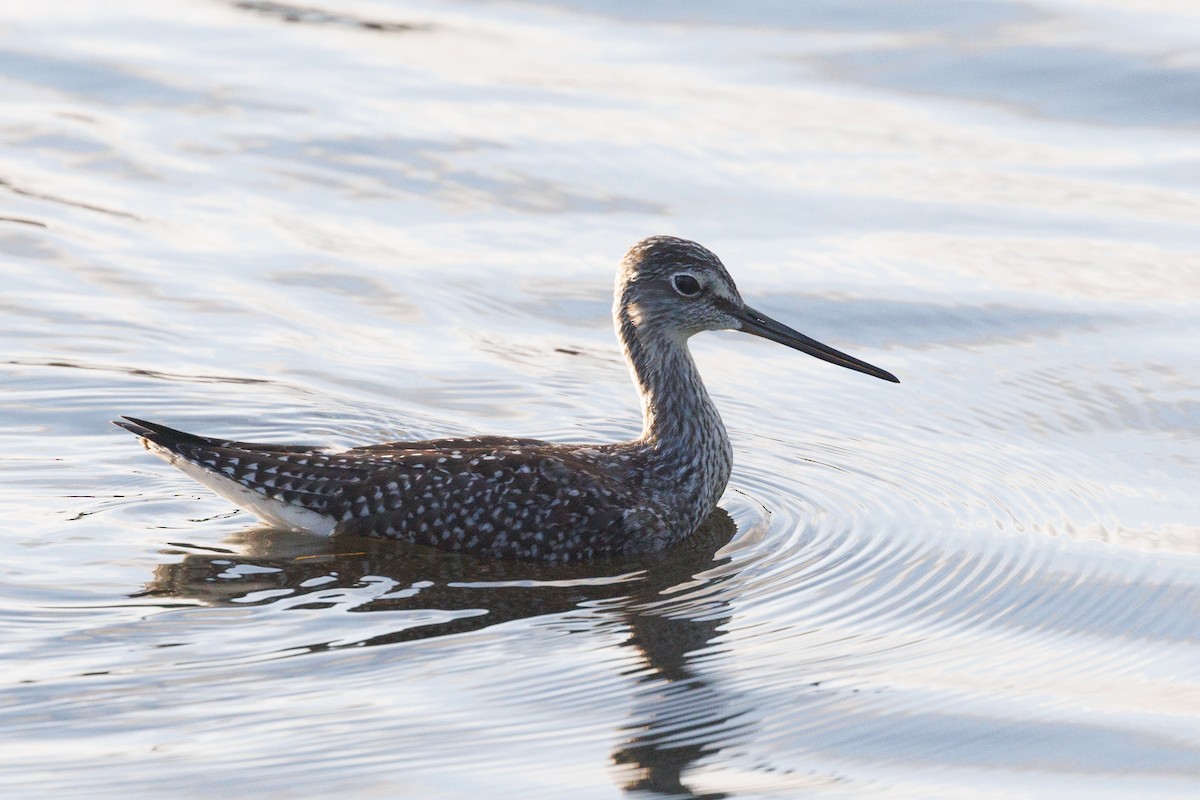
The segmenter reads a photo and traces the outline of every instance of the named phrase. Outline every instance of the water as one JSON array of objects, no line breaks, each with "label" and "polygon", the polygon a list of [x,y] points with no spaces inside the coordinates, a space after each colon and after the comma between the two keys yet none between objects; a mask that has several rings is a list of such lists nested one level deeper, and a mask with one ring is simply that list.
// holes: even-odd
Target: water
[{"label": "water", "polygon": [[[90,3],[6,4],[0,44],[0,310],[0,781],[6,797],[325,796],[1064,798],[1194,797],[1200,790],[1200,209],[1200,13],[1188,2],[1106,2],[566,3],[357,2],[297,7],[261,2]],[[106,420],[123,413],[233,438],[342,444],[477,432],[599,442],[635,434],[637,408],[608,320],[612,274],[624,247],[653,232],[694,237],[722,255],[752,306],[901,376],[894,387],[737,333],[697,337],[693,349],[735,442],[736,470],[721,513],[688,546],[661,558],[567,568],[482,563],[376,542],[323,540],[266,530],[144,452]]]}]

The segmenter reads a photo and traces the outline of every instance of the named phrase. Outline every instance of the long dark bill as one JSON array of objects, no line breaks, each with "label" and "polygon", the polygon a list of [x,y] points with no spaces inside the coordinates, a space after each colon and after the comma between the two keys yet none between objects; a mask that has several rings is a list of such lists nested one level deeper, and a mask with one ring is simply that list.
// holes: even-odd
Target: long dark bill
[{"label": "long dark bill", "polygon": [[779,322],[748,307],[744,307],[732,313],[742,322],[742,331],[785,345],[828,362],[895,383],[900,382],[893,374],[830,347],[802,334]]}]

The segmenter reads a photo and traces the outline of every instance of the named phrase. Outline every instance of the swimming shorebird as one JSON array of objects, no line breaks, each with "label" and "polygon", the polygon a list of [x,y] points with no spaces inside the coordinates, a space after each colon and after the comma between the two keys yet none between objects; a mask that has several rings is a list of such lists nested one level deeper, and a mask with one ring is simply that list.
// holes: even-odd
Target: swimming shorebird
[{"label": "swimming shorebird", "polygon": [[330,452],[317,447],[247,443],[199,436],[129,417],[114,423],[139,436],[145,448],[271,525],[319,533],[390,537],[449,550],[474,552],[494,556],[562,561],[611,555],[658,551],[691,535],[714,509],[730,477],[733,451],[722,422],[687,348],[687,338],[702,331],[734,329],[769,339],[838,365],[896,383],[900,382],[890,373],[820,343],[748,307],[719,258],[698,243],[662,235],[640,241],[623,257],[616,281],[613,313],[616,331],[642,402],[643,432],[637,440],[612,444],[561,444],[529,439],[490,436],[387,443]]}]

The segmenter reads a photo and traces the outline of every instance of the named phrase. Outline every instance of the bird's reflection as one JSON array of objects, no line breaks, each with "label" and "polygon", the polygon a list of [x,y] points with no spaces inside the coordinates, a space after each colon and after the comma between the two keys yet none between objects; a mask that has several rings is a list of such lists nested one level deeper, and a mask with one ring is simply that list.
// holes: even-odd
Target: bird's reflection
[{"label": "bird's reflection", "polygon": [[[735,536],[736,524],[720,507],[691,538],[663,554],[561,565],[491,561],[383,540],[343,537],[319,538],[270,529],[250,529],[233,538],[230,551],[197,553],[189,545],[181,561],[159,565],[151,582],[140,595],[187,599],[218,607],[282,601],[312,609],[329,603],[330,590],[353,590],[383,582],[387,588],[355,606],[354,611],[438,611],[437,622],[403,628],[359,642],[356,646],[385,644],[469,632],[516,619],[569,612],[586,603],[595,609],[597,600],[631,631],[625,646],[636,648],[649,669],[639,672],[638,695],[624,740],[613,755],[625,790],[639,797],[719,798],[723,794],[697,794],[686,787],[683,773],[700,758],[719,749],[730,720],[720,713],[721,700],[694,670],[691,655],[712,644],[729,613],[717,587],[730,576],[718,551]],[[680,720],[694,711],[698,720],[689,735],[681,735]],[[312,650],[330,649],[331,645],[311,645]]]}]

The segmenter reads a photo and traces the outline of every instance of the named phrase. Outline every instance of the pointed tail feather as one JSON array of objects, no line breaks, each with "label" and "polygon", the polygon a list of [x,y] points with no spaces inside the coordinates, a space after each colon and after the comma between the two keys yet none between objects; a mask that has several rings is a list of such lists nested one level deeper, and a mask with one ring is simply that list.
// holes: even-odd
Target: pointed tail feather
[{"label": "pointed tail feather", "polygon": [[213,437],[207,437],[189,433],[161,424],[123,415],[121,420],[112,420],[112,423],[142,438],[160,445],[171,450],[176,450],[178,445],[198,445],[208,447],[233,447],[239,450],[283,454],[283,453],[314,454],[320,452],[322,448],[308,445],[286,445],[244,442]]},{"label": "pointed tail feather", "polygon": [[225,442],[221,440],[199,436],[171,428],[167,426],[128,416],[124,416],[119,420],[112,420],[112,423],[140,437],[172,449],[172,444],[199,444],[211,446],[217,446]]},{"label": "pointed tail feather", "polygon": [[331,533],[336,522],[328,513],[341,481],[363,480],[353,465],[336,464],[312,447],[247,443],[199,436],[137,418],[126,417],[113,423],[139,437],[147,449],[202,484],[274,525],[323,533]]}]

